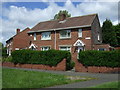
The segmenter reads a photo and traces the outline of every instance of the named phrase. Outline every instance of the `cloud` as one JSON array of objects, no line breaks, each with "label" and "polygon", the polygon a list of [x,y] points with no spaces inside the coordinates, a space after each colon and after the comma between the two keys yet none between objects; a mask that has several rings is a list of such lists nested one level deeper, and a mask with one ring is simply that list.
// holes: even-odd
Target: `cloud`
[{"label": "cloud", "polygon": [[[98,13],[100,20],[102,26],[103,21],[107,18],[111,20],[115,24],[117,24],[118,20],[118,3],[116,2],[82,2],[75,6],[73,4],[70,0],[67,0],[64,6],[62,7],[53,2],[46,3],[48,3],[48,7],[44,9],[37,8],[33,9],[27,8],[26,7],[10,6],[9,8],[5,8],[1,9],[4,11],[2,14],[4,18],[0,18],[0,19],[2,22],[2,29],[0,29],[0,32],[2,32],[2,36],[0,40],[4,40],[1,42],[6,43],[4,42],[12,36],[15,35],[16,31],[15,33],[16,28],[20,28],[22,30],[28,27],[32,28],[34,26],[38,23],[42,21],[44,21],[48,20],[53,19],[54,15],[60,11],[58,10],[67,10],[73,16],[77,16],[89,14],[96,13]],[[1,28],[1,24],[0,26]]]}]

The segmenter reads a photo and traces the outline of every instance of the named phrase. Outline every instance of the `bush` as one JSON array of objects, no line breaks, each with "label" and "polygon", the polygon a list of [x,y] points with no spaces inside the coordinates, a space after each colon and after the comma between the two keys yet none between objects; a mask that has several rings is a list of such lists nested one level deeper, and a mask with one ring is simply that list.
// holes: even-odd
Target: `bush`
[{"label": "bush", "polygon": [[70,52],[66,51],[54,50],[43,51],[39,51],[25,50],[16,50],[18,51],[13,51],[11,55],[12,55],[12,63],[13,61],[16,65],[17,63],[24,64],[42,64],[46,65],[55,66],[65,58],[68,60],[66,60],[67,62],[67,67],[71,66],[70,65],[71,56]]},{"label": "bush", "polygon": [[3,48],[2,49],[2,57],[4,58],[8,57],[7,50],[7,48],[5,47]]},{"label": "bush", "polygon": [[74,65],[75,67],[75,62],[71,61],[69,65],[68,71],[69,70],[73,69]]},{"label": "bush", "polygon": [[12,60],[12,56],[8,56],[10,57],[2,58],[2,62],[11,62]]},{"label": "bush", "polygon": [[77,60],[83,64],[83,65],[88,66],[99,66],[114,67],[119,67],[120,66],[119,62],[120,54],[120,50],[110,51],[101,51],[89,50],[87,51],[83,51],[79,53],[79,60]]}]

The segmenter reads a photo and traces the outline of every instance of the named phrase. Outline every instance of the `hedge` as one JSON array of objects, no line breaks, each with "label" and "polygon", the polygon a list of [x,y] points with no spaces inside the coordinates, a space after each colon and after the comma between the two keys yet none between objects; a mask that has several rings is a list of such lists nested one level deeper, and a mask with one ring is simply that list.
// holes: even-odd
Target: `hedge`
[{"label": "hedge", "polygon": [[4,58],[8,57],[7,50],[6,46],[5,48],[4,46],[2,49],[2,57]]},{"label": "hedge", "polygon": [[70,68],[71,56],[70,52],[66,51],[55,50],[41,51],[26,50],[15,50],[17,51],[13,51],[11,55],[12,55],[12,62],[16,64],[18,63],[23,64],[40,64],[52,66],[55,66],[65,58],[66,58],[67,64],[67,69],[68,69]]},{"label": "hedge", "polygon": [[120,65],[119,61],[120,57],[120,50],[108,51],[101,51],[90,50],[86,51],[81,51],[79,54],[79,60],[78,61],[84,65],[87,66],[99,66],[114,67],[119,67]]}]

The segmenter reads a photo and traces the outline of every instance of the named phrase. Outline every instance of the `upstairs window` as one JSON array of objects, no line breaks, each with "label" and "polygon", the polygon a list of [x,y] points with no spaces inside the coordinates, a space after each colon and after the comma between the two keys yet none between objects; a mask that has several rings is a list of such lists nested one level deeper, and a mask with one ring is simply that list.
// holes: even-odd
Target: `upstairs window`
[{"label": "upstairs window", "polygon": [[34,33],[34,40],[36,40],[36,33]]},{"label": "upstairs window", "polygon": [[64,30],[60,31],[60,38],[70,38],[71,36],[71,30]]},{"label": "upstairs window", "polygon": [[42,35],[41,40],[50,40],[51,38],[51,32],[44,32],[40,35]]},{"label": "upstairs window", "polygon": [[50,46],[44,46],[40,49],[43,51],[46,51],[50,49]]},{"label": "upstairs window", "polygon": [[78,32],[78,37],[82,37],[82,29],[79,29]]}]

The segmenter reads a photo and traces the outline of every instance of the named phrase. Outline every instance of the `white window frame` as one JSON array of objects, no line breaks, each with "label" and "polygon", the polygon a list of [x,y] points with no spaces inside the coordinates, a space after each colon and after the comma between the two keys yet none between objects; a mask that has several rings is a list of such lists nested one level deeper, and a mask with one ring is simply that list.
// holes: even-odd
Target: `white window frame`
[{"label": "white window frame", "polygon": [[21,50],[19,48],[15,48],[15,50]]},{"label": "white window frame", "polygon": [[36,40],[36,33],[34,33],[34,40]]},{"label": "white window frame", "polygon": [[[41,35],[41,40],[51,40],[51,32],[42,32]],[[49,34],[49,37],[46,38],[42,36],[45,34]]]},{"label": "white window frame", "polygon": [[65,48],[67,49],[62,51],[70,51],[71,53],[71,46],[59,46],[59,50],[62,50],[61,48],[62,47],[67,47]]},{"label": "white window frame", "polygon": [[[71,38],[71,30],[61,30],[59,33],[59,35],[60,39],[69,38]],[[70,36],[66,35],[65,37],[61,36],[61,32],[63,31],[67,31],[67,35],[69,31],[70,32]]]},{"label": "white window frame", "polygon": [[102,51],[100,49],[105,49],[103,51],[106,51],[106,48],[99,48],[98,51]]},{"label": "white window frame", "polygon": [[[50,46],[42,46],[41,49],[41,51],[46,51],[51,49],[51,47]],[[49,49],[46,50],[45,48],[47,47]]]},{"label": "white window frame", "polygon": [[82,37],[82,32],[83,30],[82,29],[78,29],[78,37]]}]

